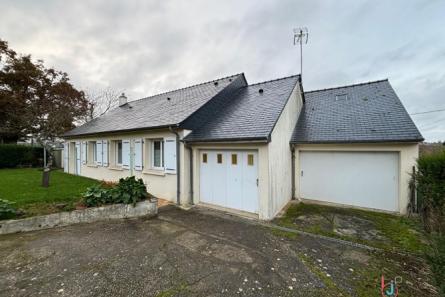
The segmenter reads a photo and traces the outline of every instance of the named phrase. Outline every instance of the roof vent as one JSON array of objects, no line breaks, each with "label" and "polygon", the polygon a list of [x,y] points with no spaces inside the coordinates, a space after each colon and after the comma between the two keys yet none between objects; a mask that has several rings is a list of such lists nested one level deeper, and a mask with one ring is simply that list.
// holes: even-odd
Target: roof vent
[{"label": "roof vent", "polygon": [[216,80],[214,83],[215,86],[218,86],[218,82]]},{"label": "roof vent", "polygon": [[170,101],[172,99],[169,97],[167,97],[167,100]]},{"label": "roof vent", "polygon": [[261,94],[265,91],[262,89],[263,88],[259,89],[259,93]]},{"label": "roof vent", "polygon": [[232,82],[232,78],[229,78],[229,82]]},{"label": "roof vent", "polygon": [[336,96],[336,101],[344,101],[348,100],[348,95],[346,94],[339,94],[337,95]]},{"label": "roof vent", "polygon": [[123,92],[119,97],[118,100],[119,98],[119,106],[123,106],[123,105],[127,104],[127,98]]}]

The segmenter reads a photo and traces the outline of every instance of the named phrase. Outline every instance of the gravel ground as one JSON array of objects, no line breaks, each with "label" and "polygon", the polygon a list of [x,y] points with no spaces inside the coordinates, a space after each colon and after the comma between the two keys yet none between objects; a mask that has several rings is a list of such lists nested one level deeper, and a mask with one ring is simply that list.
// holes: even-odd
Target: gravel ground
[{"label": "gravel ground", "polygon": [[[119,220],[88,224],[84,224],[29,233],[0,236],[0,296],[207,296],[351,296],[361,295],[358,285],[372,288],[378,297],[377,283],[367,284],[360,271],[369,267],[374,255],[361,249],[311,237],[275,231],[258,225],[252,221],[201,208],[184,211],[167,205],[161,209],[158,218],[150,219]],[[435,296],[430,291],[428,296]]]}]

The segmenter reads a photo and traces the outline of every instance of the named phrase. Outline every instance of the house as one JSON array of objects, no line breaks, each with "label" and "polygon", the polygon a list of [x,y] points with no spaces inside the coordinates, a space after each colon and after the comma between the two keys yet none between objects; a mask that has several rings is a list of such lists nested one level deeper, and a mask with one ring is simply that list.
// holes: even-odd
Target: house
[{"label": "house", "polygon": [[408,185],[411,171],[418,156],[418,143],[423,139],[387,80],[308,92],[303,91],[301,77],[297,75],[249,85],[243,73],[129,102],[123,97],[119,107],[96,119],[65,134],[65,172],[112,181],[132,175],[143,179],[152,194],[182,205],[200,204],[266,220],[272,219],[293,198],[311,200],[401,213],[405,213],[409,197]]}]

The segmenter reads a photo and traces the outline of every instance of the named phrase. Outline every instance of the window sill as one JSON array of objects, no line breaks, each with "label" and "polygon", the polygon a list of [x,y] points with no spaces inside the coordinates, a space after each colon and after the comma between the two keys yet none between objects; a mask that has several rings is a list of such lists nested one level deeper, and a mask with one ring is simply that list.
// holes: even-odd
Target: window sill
[{"label": "window sill", "polygon": [[110,166],[109,168],[110,170],[123,171],[124,169],[124,168],[116,166]]},{"label": "window sill", "polygon": [[163,170],[149,169],[151,170],[146,170],[142,171],[143,174],[152,175],[165,176],[165,172]]}]

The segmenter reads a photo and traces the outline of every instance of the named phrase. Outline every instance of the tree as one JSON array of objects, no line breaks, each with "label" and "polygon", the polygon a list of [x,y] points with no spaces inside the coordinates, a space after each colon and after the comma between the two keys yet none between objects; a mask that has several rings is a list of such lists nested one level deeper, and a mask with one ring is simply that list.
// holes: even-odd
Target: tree
[{"label": "tree", "polygon": [[103,115],[110,110],[118,106],[119,100],[119,96],[122,92],[118,91],[111,87],[103,89],[94,91],[88,89],[85,93],[87,99],[89,103],[88,112],[84,121],[87,122],[92,120]]},{"label": "tree", "polygon": [[45,67],[42,60],[33,61],[30,55],[19,55],[8,47],[8,43],[0,39],[0,142],[14,142],[31,134],[41,145],[48,141],[53,141],[68,130],[74,128],[76,122],[85,117],[89,109],[89,103],[83,91],[77,90],[71,83],[67,73]]}]

